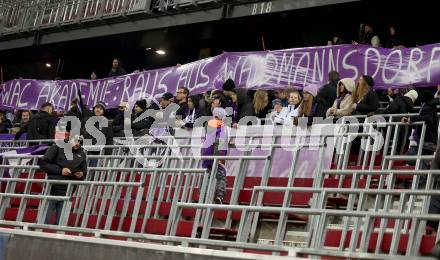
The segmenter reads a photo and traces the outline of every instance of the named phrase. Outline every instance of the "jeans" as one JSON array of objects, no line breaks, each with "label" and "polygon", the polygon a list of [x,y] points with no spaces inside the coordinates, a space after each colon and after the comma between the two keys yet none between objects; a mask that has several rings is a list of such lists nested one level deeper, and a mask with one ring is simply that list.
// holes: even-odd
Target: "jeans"
[{"label": "jeans", "polygon": [[55,225],[58,225],[64,204],[64,202],[62,201],[49,201],[48,207],[48,211],[46,215],[45,224],[52,224],[51,221],[53,213],[57,214],[56,215],[56,218]]}]

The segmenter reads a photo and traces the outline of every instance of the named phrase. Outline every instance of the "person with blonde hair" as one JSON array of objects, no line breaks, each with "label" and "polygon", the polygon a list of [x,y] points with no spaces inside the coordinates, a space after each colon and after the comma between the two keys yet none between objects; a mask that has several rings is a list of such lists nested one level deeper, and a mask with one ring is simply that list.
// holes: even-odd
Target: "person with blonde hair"
[{"label": "person with blonde hair", "polygon": [[357,87],[353,95],[353,104],[352,106],[354,115],[372,115],[376,112],[380,105],[379,103],[379,99],[376,92],[373,90],[374,85],[374,81],[372,77],[368,75],[364,75],[359,78]]},{"label": "person with blonde hair", "polygon": [[266,118],[272,108],[269,102],[268,92],[265,90],[257,90],[254,94],[252,109],[253,115],[259,118]]},{"label": "person with blonde hair", "polygon": [[332,116],[339,118],[345,116],[351,115],[352,111],[353,100],[352,95],[356,88],[354,79],[349,78],[342,78],[337,84],[337,97],[332,106],[327,110],[326,115],[327,117]]},{"label": "person with blonde hair", "polygon": [[288,99],[288,103],[289,102],[287,107],[283,107],[280,113],[274,116],[274,117],[273,121],[278,125],[282,125],[286,123],[292,122],[292,118],[296,117],[299,115],[299,111],[302,100],[302,98],[299,92],[295,90],[295,91],[290,92]]}]

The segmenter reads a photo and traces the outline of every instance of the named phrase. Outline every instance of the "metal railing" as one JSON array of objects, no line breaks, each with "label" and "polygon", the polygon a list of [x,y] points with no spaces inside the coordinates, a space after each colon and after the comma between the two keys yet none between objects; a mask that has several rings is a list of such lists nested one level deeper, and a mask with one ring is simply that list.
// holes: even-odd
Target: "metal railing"
[{"label": "metal railing", "polygon": [[[285,141],[283,133],[267,135],[258,133],[248,136],[236,137],[237,147],[248,148],[242,154],[231,156],[195,156],[191,149],[200,149],[200,145],[191,144],[189,137],[179,137],[180,143],[171,143],[170,148],[163,144],[118,145],[103,147],[111,150],[111,155],[95,154],[88,154],[89,168],[84,182],[74,182],[34,179],[38,160],[42,156],[16,155],[4,155],[0,175],[7,169],[11,178],[0,178],[0,183],[6,184],[5,191],[1,196],[0,220],[4,220],[6,208],[16,208],[16,222],[23,220],[29,201],[39,200],[35,227],[44,227],[43,221],[47,202],[51,200],[65,200],[60,227],[53,227],[68,230],[72,228],[85,232],[103,230],[109,234],[114,231],[129,237],[135,234],[158,233],[147,229],[150,220],[159,220],[166,225],[160,235],[189,236],[195,241],[209,241],[213,228],[229,231],[238,243],[256,243],[256,235],[263,213],[271,212],[277,215],[277,226],[274,240],[276,245],[281,245],[286,233],[290,214],[308,216],[306,230],[310,249],[325,250],[325,237],[316,237],[332,231],[335,217],[342,220],[337,222],[341,237],[336,248],[342,252],[370,254],[368,244],[359,249],[356,240],[365,238],[367,232],[377,234],[377,242],[374,252],[380,255],[400,255],[399,239],[404,234],[408,242],[403,252],[409,256],[417,256],[426,221],[440,221],[439,215],[426,214],[430,196],[439,195],[432,187],[437,171],[418,170],[421,160],[430,160],[433,156],[421,156],[421,148],[416,156],[400,156],[395,153],[397,130],[403,124],[397,122],[369,123],[358,124],[366,130],[362,133],[350,133],[345,125],[340,126],[339,132],[328,134],[311,134],[310,137],[322,136],[313,142],[297,144],[293,138]],[[367,148],[376,135],[385,135],[385,145],[382,151],[380,169],[374,168],[376,155],[372,152],[367,156],[360,156],[360,168],[348,169],[349,154],[346,143],[337,140],[356,136],[367,141]],[[213,205],[217,167],[208,172],[200,164],[205,160],[213,160],[213,166],[220,161],[238,161],[233,184],[228,186],[229,197],[226,201],[228,205]],[[271,187],[270,181],[274,160],[274,151],[281,148],[293,148],[289,172],[284,187]],[[313,180],[310,187],[295,188],[295,180],[300,179],[298,166],[301,150],[317,147],[315,162],[318,166],[313,173]],[[337,144],[334,148],[344,151],[337,169],[330,170],[323,167],[324,155],[331,139]],[[263,161],[263,171],[258,184],[245,189],[245,180],[250,170],[249,165],[250,161]],[[393,231],[392,237],[397,239],[391,243],[390,252],[381,252],[379,248],[387,232],[387,220],[392,220],[399,229]],[[415,169],[397,170],[391,167],[396,160],[416,160]],[[284,193],[276,206],[266,204],[264,192]],[[50,191],[52,184],[67,184],[66,196],[51,196]],[[399,176],[410,176],[411,189],[399,190],[396,182]],[[300,193],[309,194],[309,204],[300,206],[290,203]],[[253,192],[249,205],[241,205],[240,194],[247,189]],[[342,206],[328,208],[329,198],[343,200]],[[426,185],[422,191],[418,188],[419,176],[426,176]],[[252,151],[258,148],[267,148],[265,155],[253,155]],[[162,160],[161,164],[150,167],[144,163],[150,160]],[[217,211],[225,212],[225,216],[213,223]],[[414,204],[422,197],[422,209],[415,209]],[[7,165],[4,160],[17,159],[17,165]],[[330,180],[336,180],[330,188],[324,184]],[[188,222],[184,232],[179,232],[184,222]],[[397,200],[400,204],[396,210],[393,206]],[[417,123],[423,130],[426,126],[422,123]],[[376,218],[381,219],[377,225],[373,223]],[[26,177],[22,176],[23,171],[27,173]],[[17,185],[21,194],[17,194]],[[172,149],[180,154],[173,154]]]}]

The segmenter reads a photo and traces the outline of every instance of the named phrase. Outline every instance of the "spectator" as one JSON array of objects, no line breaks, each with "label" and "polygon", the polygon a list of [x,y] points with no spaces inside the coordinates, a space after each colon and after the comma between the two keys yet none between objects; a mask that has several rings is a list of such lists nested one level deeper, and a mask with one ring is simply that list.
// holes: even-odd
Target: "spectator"
[{"label": "spectator", "polygon": [[[227,101],[225,96],[221,93],[223,92],[215,92],[215,91],[211,93],[211,100],[210,109],[208,114],[211,115],[214,108],[219,107],[224,108],[228,105],[228,101]],[[232,92],[234,92],[233,90]]]},{"label": "spectator", "polygon": [[344,38],[343,40],[341,37],[337,36],[333,36],[332,40],[330,42],[329,40],[329,45],[340,45],[345,44]]},{"label": "spectator", "polygon": [[[222,87],[224,96],[228,99],[229,102],[231,102],[231,97],[234,93],[232,90],[235,90],[235,93],[237,96],[237,102],[236,100],[237,106],[237,122],[242,118],[246,116],[251,116],[252,114],[252,106],[251,108],[252,103],[247,93],[247,90],[242,88],[243,89],[236,89],[235,82],[231,79],[227,79],[229,80],[226,80]],[[231,105],[227,105],[227,107],[229,106]]]},{"label": "spectator", "polygon": [[16,110],[12,111],[7,110],[5,113],[6,113],[6,119],[8,119],[11,123],[14,122],[14,121],[16,117],[17,112]]},{"label": "spectator", "polygon": [[182,119],[183,117],[187,112],[188,108],[187,99],[189,95],[189,91],[188,88],[184,87],[179,87],[176,92],[177,94],[175,99],[177,104],[179,105],[179,109],[176,112],[176,117]]},{"label": "spectator", "polygon": [[193,128],[193,125],[197,118],[198,118],[205,115],[205,114],[202,109],[200,109],[199,105],[200,97],[197,95],[193,95],[195,96],[190,96],[188,99],[188,108],[183,118],[183,120],[178,120],[177,125],[183,127],[189,128]]},{"label": "spectator", "polygon": [[31,116],[31,112],[28,110],[23,110],[21,114],[21,120],[20,124],[19,129],[15,134],[14,140],[18,140],[23,134],[28,132],[28,126]]},{"label": "spectator", "polygon": [[134,108],[134,113],[132,114],[131,123],[131,127],[134,136],[142,136],[148,133],[148,130],[151,125],[148,117],[141,119],[142,114],[146,111],[147,107],[147,103],[145,99],[143,99],[136,102]]},{"label": "spectator", "polygon": [[[44,156],[38,162],[41,169],[48,175],[48,179],[60,180],[64,180],[68,181],[73,180],[83,180],[87,173],[87,160],[85,152],[82,148],[83,138],[80,136],[76,136],[69,141],[72,148],[73,158],[69,160],[66,156],[64,149],[56,145],[52,145],[46,152]],[[49,201],[48,210],[46,217],[45,224],[51,224],[52,214],[55,213],[56,217],[56,222],[54,223],[58,226],[64,202],[62,201],[54,201]],[[67,190],[67,184],[53,184],[51,186],[50,195],[55,196],[61,196],[72,195],[70,194],[66,194]]]},{"label": "spectator", "polygon": [[353,99],[353,93],[355,90],[355,81],[350,78],[342,78],[338,83],[337,99],[334,102],[331,108],[327,109],[326,116],[333,116],[336,118],[338,118],[351,115],[352,111]]},{"label": "spectator", "polygon": [[[111,125],[111,122],[108,122],[108,124],[109,125],[100,127],[99,122],[95,122],[94,127],[104,134],[105,138],[105,143],[104,145],[113,145],[113,129]],[[106,110],[106,106],[104,102],[97,102],[93,108],[93,112],[95,117],[101,117],[107,119],[104,115]],[[85,139],[91,139],[92,141],[92,145],[98,145],[98,141],[92,134],[91,129],[85,129],[87,128],[83,129],[83,135]],[[112,149],[105,149],[104,153],[107,155],[111,154]],[[99,152],[95,153],[92,152],[91,154],[99,154]],[[84,121],[86,122],[89,118],[86,118]],[[96,167],[97,164],[92,165]],[[103,145],[101,142],[99,145]]]},{"label": "spectator", "polygon": [[9,129],[12,128],[12,124],[10,120],[6,118],[6,113],[4,111],[0,111],[0,133],[9,133]]},{"label": "spectator", "polygon": [[410,90],[403,96],[397,96],[390,104],[386,109],[382,111],[382,114],[404,114],[409,113],[413,110],[414,104],[418,97],[418,94],[416,90]]},{"label": "spectator", "polygon": [[92,111],[84,104],[83,105],[83,106],[80,110],[80,103],[78,99],[76,98],[71,101],[71,104],[70,109],[66,114],[66,116],[75,116],[80,119],[89,117],[93,115]]},{"label": "spectator", "polygon": [[299,110],[301,105],[302,99],[301,94],[297,91],[292,91],[294,92],[290,92],[288,102],[289,100],[289,103],[287,107],[282,108],[281,112],[279,112],[279,114],[275,116],[273,121],[278,125],[281,125],[292,122],[292,118],[300,116],[299,115]]},{"label": "spectator", "polygon": [[164,93],[160,101],[160,108],[164,109],[169,105],[174,102],[174,98],[173,94],[169,93],[169,92],[165,93]]},{"label": "spectator", "polygon": [[330,71],[328,75],[329,78],[329,82],[320,89],[317,95],[317,98],[323,101],[324,107],[326,111],[331,107],[335,100],[337,95],[337,85],[339,81],[339,73],[336,71]]},{"label": "spectator", "polygon": [[374,47],[379,47],[380,45],[380,41],[379,37],[375,34],[373,29],[371,25],[367,24],[363,25],[362,23],[359,37],[359,41],[357,43],[370,45]]},{"label": "spectator", "polygon": [[46,102],[41,107],[40,111],[34,116],[30,120],[28,126],[28,140],[37,140],[54,139],[55,135],[56,117],[52,115],[53,111],[53,104]]},{"label": "spectator", "polygon": [[269,102],[268,94],[266,90],[257,90],[254,95],[253,102],[253,110],[254,116],[255,116],[261,119],[267,118],[267,116],[270,112],[272,108]]},{"label": "spectator", "polygon": [[[92,111],[90,111],[86,105],[83,105],[82,109],[80,109],[80,103],[78,99],[76,98],[71,101],[71,105],[70,109],[66,114],[66,116],[74,116],[78,118],[81,122],[82,123],[82,127],[84,127],[84,123],[85,123],[84,119],[87,118],[88,118],[93,115]],[[71,122],[69,121],[66,126],[66,132],[70,133],[71,129]]]},{"label": "spectator", "polygon": [[206,92],[200,95],[199,106],[200,111],[203,111],[203,114],[207,115],[207,110],[209,107],[209,101],[210,93]]},{"label": "spectator", "polygon": [[274,91],[275,99],[279,99],[281,101],[281,105],[284,107],[287,107],[288,105],[288,99],[290,92],[289,94],[287,90],[276,90]]},{"label": "spectator", "polygon": [[395,90],[391,88],[387,88],[386,99],[387,99],[386,101],[390,103],[393,101],[396,96],[394,91]]},{"label": "spectator", "polygon": [[401,44],[402,46],[401,40],[398,39],[398,36],[396,32],[396,28],[394,26],[390,26],[389,29],[389,37],[385,45],[386,48],[395,48],[400,46]]},{"label": "spectator", "polygon": [[364,75],[359,78],[358,82],[358,86],[357,86],[353,96],[354,96],[354,103],[352,106],[353,110],[353,114],[358,115],[367,115],[371,116],[376,112],[379,107],[379,100],[377,94],[373,89],[374,85],[374,81],[372,77],[368,75]]},{"label": "spectator", "polygon": [[[280,99],[274,99],[272,102],[273,110],[270,115],[271,120],[275,123],[275,119],[280,117],[281,112],[283,109],[282,103]],[[275,124],[279,124],[281,123],[277,123]]]},{"label": "spectator", "polygon": [[117,115],[114,118],[112,123],[113,131],[113,135],[116,137],[123,137],[124,135],[124,115],[128,108],[128,103],[126,102],[121,102],[118,107]]},{"label": "spectator", "polygon": [[93,72],[92,70],[90,78],[92,80],[97,80],[98,79],[97,74],[94,70]]},{"label": "spectator", "polygon": [[[322,99],[318,99],[317,94],[318,90],[316,85],[309,85],[303,88],[303,101],[299,109],[299,117],[308,117],[307,125],[312,125],[314,117],[319,117],[323,118],[326,112],[324,102]],[[294,117],[294,123],[298,125],[298,117]]]},{"label": "spectator", "polygon": [[[227,154],[228,140],[227,135],[227,131],[224,124],[224,120],[226,117],[226,110],[220,107],[215,107],[212,112],[214,117],[208,123],[206,137],[202,150],[202,156],[224,156]],[[224,198],[226,191],[226,169],[224,160],[218,160],[217,165],[217,169],[216,173],[215,202],[219,204],[223,204]],[[209,173],[212,169],[213,165],[213,160],[204,160],[202,164],[202,168],[207,168]]]},{"label": "spectator", "polygon": [[[407,117],[403,117],[401,121],[405,123],[418,122],[425,122],[426,126],[426,132],[424,138],[424,150],[429,150],[431,153],[435,151],[438,141],[438,124],[437,109],[436,107],[438,103],[434,98],[433,92],[428,91],[423,91],[420,96],[420,102],[423,104],[417,116]],[[422,126],[415,127],[413,137],[418,144],[420,139],[421,134]]]},{"label": "spectator", "polygon": [[109,72],[108,77],[115,77],[125,75],[126,73],[125,69],[121,67],[120,62],[121,61],[117,58],[114,58],[112,62],[112,67],[110,71]]}]

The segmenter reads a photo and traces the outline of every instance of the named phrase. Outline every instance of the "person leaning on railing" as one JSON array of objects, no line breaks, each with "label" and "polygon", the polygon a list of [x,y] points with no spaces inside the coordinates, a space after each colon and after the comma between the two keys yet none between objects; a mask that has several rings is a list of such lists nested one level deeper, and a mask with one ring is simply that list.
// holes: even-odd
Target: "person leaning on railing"
[{"label": "person leaning on railing", "polygon": [[[38,163],[41,169],[48,175],[48,179],[61,180],[84,180],[87,173],[87,161],[86,154],[82,148],[83,138],[82,136],[74,136],[68,141],[72,148],[72,157],[69,159],[64,149],[53,144],[46,152],[44,156],[40,159]],[[56,214],[56,224],[58,224],[60,219],[61,214],[64,203],[63,201],[49,201],[48,211],[46,217],[45,224],[51,224],[52,214]],[[67,184],[53,184],[49,193],[53,196],[66,196],[67,188]]]}]

